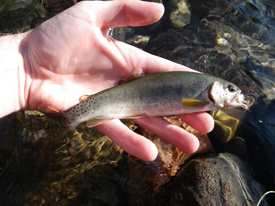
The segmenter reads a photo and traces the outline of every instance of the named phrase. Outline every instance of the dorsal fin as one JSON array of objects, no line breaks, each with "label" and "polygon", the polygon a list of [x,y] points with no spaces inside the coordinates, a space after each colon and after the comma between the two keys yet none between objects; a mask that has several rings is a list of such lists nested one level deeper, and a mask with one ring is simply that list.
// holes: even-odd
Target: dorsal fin
[{"label": "dorsal fin", "polygon": [[143,74],[132,74],[121,78],[118,83],[118,85],[126,83],[139,78],[146,75]]},{"label": "dorsal fin", "polygon": [[[118,85],[126,83],[139,78],[146,75],[143,74],[132,74],[121,78],[118,83]],[[89,97],[93,95],[82,95],[79,99],[80,102],[82,102],[89,98]],[[52,110],[55,111],[55,109],[51,107],[48,107]]]}]

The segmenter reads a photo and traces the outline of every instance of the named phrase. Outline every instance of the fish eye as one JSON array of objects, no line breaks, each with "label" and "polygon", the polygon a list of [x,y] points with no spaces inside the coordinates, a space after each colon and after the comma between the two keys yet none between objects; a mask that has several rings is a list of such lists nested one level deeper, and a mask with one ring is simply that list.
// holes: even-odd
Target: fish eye
[{"label": "fish eye", "polygon": [[229,86],[228,84],[228,88],[229,92],[233,92],[237,91],[236,87],[235,86],[230,84]]}]

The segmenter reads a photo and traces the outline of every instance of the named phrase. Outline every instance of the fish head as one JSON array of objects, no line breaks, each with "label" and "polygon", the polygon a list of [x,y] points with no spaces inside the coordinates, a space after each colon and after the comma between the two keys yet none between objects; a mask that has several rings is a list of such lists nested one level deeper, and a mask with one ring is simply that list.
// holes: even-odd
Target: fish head
[{"label": "fish head", "polygon": [[249,110],[248,106],[246,105],[246,101],[244,96],[239,88],[234,84],[229,82],[225,82],[215,81],[210,88],[208,92],[208,96],[210,100],[217,109],[233,109],[238,107],[242,107],[247,110]]}]

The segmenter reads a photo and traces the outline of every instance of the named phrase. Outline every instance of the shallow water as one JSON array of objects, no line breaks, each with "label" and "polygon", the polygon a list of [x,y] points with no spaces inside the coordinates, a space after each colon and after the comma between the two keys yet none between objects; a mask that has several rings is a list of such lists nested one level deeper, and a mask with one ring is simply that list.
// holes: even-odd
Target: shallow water
[{"label": "shallow water", "polygon": [[[190,67],[199,71],[221,77],[233,82],[239,86],[245,94],[251,105],[251,111],[242,116],[234,137],[240,137],[245,141],[245,145],[248,156],[247,164],[250,165],[258,181],[264,186],[266,191],[275,189],[275,108],[274,104],[275,92],[275,52],[274,45],[275,41],[274,37],[275,33],[275,1],[266,0],[239,1],[215,0],[205,1],[201,0],[193,0],[189,1],[162,1],[166,6],[166,12],[164,17],[157,23],[144,29],[138,28],[134,30],[140,35],[151,36],[150,41],[141,47],[146,51]],[[173,21],[171,8],[180,8],[180,2],[186,2],[188,12],[183,13],[190,16],[186,18],[177,17],[177,21]],[[217,133],[213,132],[210,136],[215,149],[220,152],[227,152],[228,148],[224,146],[216,140],[223,137],[217,137]],[[126,33],[125,42],[129,41]],[[275,201],[270,196],[270,202]],[[186,19],[190,20],[186,24]],[[230,151],[235,150],[231,148]]]},{"label": "shallow water", "polygon": [[[259,116],[255,110],[267,107],[275,97],[275,62],[274,35],[275,17],[274,11],[275,3],[271,1],[250,1],[250,3],[243,1],[209,1],[193,0],[188,2],[190,17],[190,23],[184,26],[176,26],[171,22],[169,10],[172,1],[163,1],[168,8],[165,15],[160,22],[145,29],[136,29],[137,33],[151,36],[150,40],[143,48],[144,50],[190,67],[199,71],[224,78],[237,84],[243,91],[254,106],[251,109],[250,116]],[[129,41],[126,37],[125,42]],[[261,117],[258,117],[260,122]]]}]

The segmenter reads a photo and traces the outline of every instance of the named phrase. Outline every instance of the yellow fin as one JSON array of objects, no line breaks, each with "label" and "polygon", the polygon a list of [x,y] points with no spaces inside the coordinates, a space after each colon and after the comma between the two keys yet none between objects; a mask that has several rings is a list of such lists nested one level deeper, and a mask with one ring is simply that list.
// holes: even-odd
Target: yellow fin
[{"label": "yellow fin", "polygon": [[195,99],[182,99],[181,102],[184,106],[191,108],[195,108],[202,107],[208,104],[209,103],[208,101],[204,101]]},{"label": "yellow fin", "polygon": [[125,119],[135,119],[149,116],[145,114],[137,114],[139,115],[134,115],[125,117]]},{"label": "yellow fin", "polygon": [[88,127],[94,127],[98,125],[102,124],[109,120],[110,119],[92,119],[88,121],[86,125]]}]

